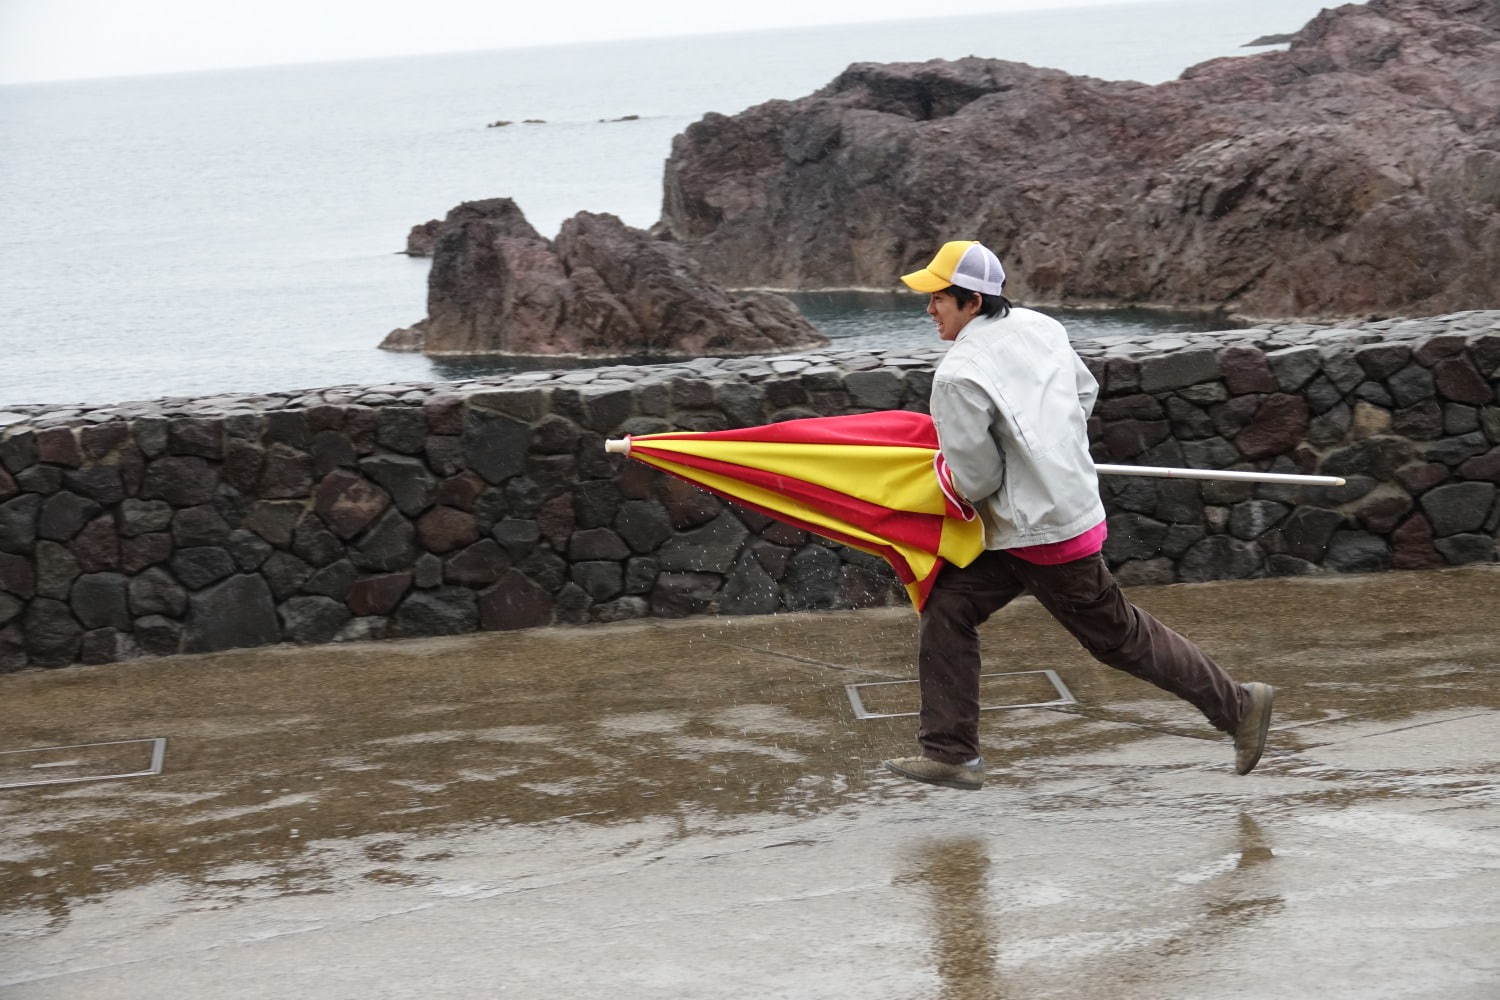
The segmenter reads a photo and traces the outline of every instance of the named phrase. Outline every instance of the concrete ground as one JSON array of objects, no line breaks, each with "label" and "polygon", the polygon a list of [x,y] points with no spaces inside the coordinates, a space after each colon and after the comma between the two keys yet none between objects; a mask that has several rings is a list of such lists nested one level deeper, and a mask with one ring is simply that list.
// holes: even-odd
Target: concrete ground
[{"label": "concrete ground", "polygon": [[[1187,706],[1090,660],[1028,598],[986,626],[987,671],[1056,670],[1077,705],[984,714],[989,783],[977,794],[930,788],[883,774],[878,759],[912,751],[912,718],[857,720],[844,685],[912,678],[915,618],[907,609],[627,624],[317,648],[289,647],[0,676],[0,751],[166,737],[160,775],[0,790],[0,996],[7,998],[439,998],[484,996],[604,998],[1381,998],[1495,999],[1500,988],[1500,568],[1139,588],[1133,597],[1209,649],[1237,678],[1271,681],[1280,689],[1270,751],[1251,777],[1232,774],[1230,747]],[[0,755],[0,784],[146,769],[150,743]],[[1053,698],[1041,674],[987,680],[985,696],[1000,704]],[[863,689],[870,710],[914,709],[909,685]]]}]

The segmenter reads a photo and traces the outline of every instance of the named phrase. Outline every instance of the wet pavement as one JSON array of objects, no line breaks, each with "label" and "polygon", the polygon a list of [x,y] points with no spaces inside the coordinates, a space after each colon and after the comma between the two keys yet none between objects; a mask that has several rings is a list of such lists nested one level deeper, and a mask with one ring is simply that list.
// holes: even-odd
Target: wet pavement
[{"label": "wet pavement", "polygon": [[[287,647],[0,676],[0,751],[166,738],[160,775],[0,790],[0,998],[439,998],[475,996],[653,998],[1433,998],[1491,1000],[1500,995],[1500,566],[1438,572],[1133,588],[1136,601],[1197,640],[1237,677],[1279,686],[1270,750],[1254,775],[1234,776],[1229,745],[1186,705],[1088,659],[1030,599],[1019,601],[984,628],[987,671],[1056,670],[1077,705],[986,712],[982,726],[990,782],[977,794],[925,787],[881,773],[880,758],[912,752],[913,718],[857,720],[844,685],[913,678],[916,617],[906,609],[626,624],[316,648]],[[148,742],[0,757],[0,784],[150,770]],[[1056,697],[1040,673],[985,682],[988,702],[1032,702]],[[913,710],[915,687],[862,688],[871,712]]]}]

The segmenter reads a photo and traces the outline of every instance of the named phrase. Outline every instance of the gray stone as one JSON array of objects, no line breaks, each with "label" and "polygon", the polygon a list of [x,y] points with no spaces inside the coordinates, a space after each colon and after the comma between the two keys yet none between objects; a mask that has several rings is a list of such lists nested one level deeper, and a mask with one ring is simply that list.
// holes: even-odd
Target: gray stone
[{"label": "gray stone", "polygon": [[1391,429],[1396,434],[1417,440],[1429,440],[1441,437],[1443,430],[1443,417],[1441,408],[1435,400],[1425,400],[1412,406],[1397,410],[1392,414]]},{"label": "gray stone", "polygon": [[1180,440],[1198,439],[1213,436],[1215,432],[1214,424],[1208,414],[1198,407],[1176,396],[1167,398],[1167,407],[1173,434]]},{"label": "gray stone", "polygon": [[141,651],[132,636],[112,627],[104,627],[85,632],[81,638],[78,656],[79,662],[88,665],[97,665],[111,663],[135,658],[141,655]]},{"label": "gray stone", "polygon": [[1132,561],[1122,564],[1114,570],[1115,579],[1120,585],[1125,587],[1166,584],[1174,581],[1176,572],[1172,559],[1161,557],[1152,559]]},{"label": "gray stone", "polygon": [[464,411],[464,430],[462,436],[462,448],[467,465],[491,484],[498,484],[525,471],[531,433],[527,425],[486,410],[471,407]]},{"label": "gray stone", "polygon": [[543,587],[550,593],[556,593],[568,579],[568,565],[563,559],[547,549],[538,549],[525,559],[519,566],[523,573]]},{"label": "gray stone", "polygon": [[339,468],[354,467],[359,459],[352,444],[346,436],[340,432],[332,430],[324,430],[315,434],[309,447],[309,453],[313,459],[315,475],[321,476]]},{"label": "gray stone", "polygon": [[1348,349],[1342,346],[1331,350],[1324,350],[1322,368],[1323,374],[1341,394],[1348,394],[1366,378],[1366,373]]},{"label": "gray stone", "polygon": [[342,603],[327,596],[301,596],[290,598],[282,604],[279,610],[283,633],[286,639],[299,643],[326,643],[334,640],[353,617],[350,612]]},{"label": "gray stone", "polygon": [[775,612],[780,606],[780,591],[776,581],[766,571],[754,554],[746,550],[738,557],[725,585],[719,603],[719,613],[731,615],[766,614]]},{"label": "gray stone", "polygon": [[267,444],[282,444],[299,451],[308,445],[310,438],[310,429],[305,412],[298,410],[279,410],[265,415],[264,437]]},{"label": "gray stone", "polygon": [[850,372],[845,378],[845,384],[854,406],[876,410],[896,409],[900,404],[903,392],[902,378],[896,372],[886,369]]},{"label": "gray stone", "polygon": [[607,528],[593,528],[573,533],[568,542],[568,558],[573,561],[596,560],[623,560],[631,554],[631,549],[619,535]]},{"label": "gray stone", "polygon": [[168,528],[172,521],[174,512],[170,504],[159,500],[141,500],[133,498],[127,498],[120,503],[118,520],[120,533],[124,537],[129,537],[162,531]]},{"label": "gray stone", "polygon": [[392,451],[410,455],[421,454],[425,448],[427,432],[425,415],[420,407],[389,406],[379,408],[376,426],[376,440],[379,445]]},{"label": "gray stone", "polygon": [[267,499],[300,499],[310,495],[313,483],[314,462],[311,456],[288,445],[277,443],[266,450],[257,486],[258,495]]},{"label": "gray stone", "polygon": [[187,593],[163,569],[152,567],[130,580],[128,586],[128,600],[131,613],[137,617],[157,614],[179,619],[185,613],[188,604]]},{"label": "gray stone", "polygon": [[343,543],[330,531],[316,514],[308,513],[294,530],[291,549],[293,553],[313,566],[324,566],[344,557],[345,551]]},{"label": "gray stone", "polygon": [[190,590],[199,590],[236,572],[236,565],[233,558],[225,549],[214,546],[197,546],[178,549],[170,560],[171,571],[179,581]]},{"label": "gray stone", "polygon": [[184,629],[182,623],[157,615],[149,615],[138,619],[134,622],[133,637],[141,649],[149,655],[164,656],[178,653],[181,649]]},{"label": "gray stone", "polygon": [[0,462],[8,472],[14,474],[34,464],[38,459],[34,432],[29,431],[0,437]]},{"label": "gray stone", "polygon": [[623,592],[624,586],[623,570],[619,562],[605,561],[586,561],[573,563],[570,572],[571,581],[588,594],[592,602],[596,603],[610,600]]},{"label": "gray stone", "polygon": [[721,574],[729,572],[748,534],[743,524],[727,509],[705,526],[682,532],[666,542],[657,554],[663,569],[671,571],[707,571]]},{"label": "gray stone", "polygon": [[1450,436],[1460,435],[1481,430],[1478,407],[1450,403],[1444,405],[1442,409],[1443,417],[1443,433]]},{"label": "gray stone", "polygon": [[1437,539],[1434,544],[1449,564],[1457,565],[1475,562],[1485,562],[1494,561],[1497,557],[1497,541],[1495,537],[1485,534],[1463,533]]},{"label": "gray stone", "polygon": [[578,484],[573,493],[577,526],[584,529],[608,526],[614,522],[623,498],[618,487],[613,481],[591,481]]},{"label": "gray stone", "polygon": [[241,528],[233,530],[224,541],[224,547],[230,554],[241,571],[249,572],[259,568],[274,551],[272,546],[258,535],[247,529]]},{"label": "gray stone", "polygon": [[1131,561],[1148,560],[1158,555],[1168,529],[1167,525],[1137,513],[1124,513],[1111,516],[1107,519],[1107,536],[1103,549],[1104,556],[1109,562],[1117,564]]},{"label": "gray stone", "polygon": [[1354,359],[1371,379],[1378,381],[1383,380],[1406,366],[1411,356],[1410,347],[1400,344],[1379,343],[1357,347],[1354,352]]},{"label": "gray stone", "polygon": [[168,425],[168,449],[171,454],[197,456],[218,460],[223,456],[223,427],[221,421],[205,418],[173,418]]},{"label": "gray stone", "polygon": [[608,623],[641,618],[650,614],[650,607],[646,599],[636,596],[623,596],[595,606],[589,610],[589,620],[598,623]]},{"label": "gray stone", "polygon": [[1409,407],[1423,401],[1432,400],[1435,394],[1435,384],[1431,371],[1416,364],[1410,364],[1387,379],[1386,384],[1398,406]]},{"label": "gray stone", "polygon": [[[653,614],[658,617],[679,618],[708,611],[717,595],[723,578],[714,574],[664,572],[657,575],[650,599]],[[838,560],[834,557],[835,567]]]},{"label": "gray stone", "polygon": [[627,594],[649,594],[653,588],[656,578],[660,571],[660,564],[656,559],[647,557],[633,557],[625,563],[625,578],[624,585]]},{"label": "gray stone", "polygon": [[[1236,464],[1241,460],[1241,456],[1234,446],[1219,436],[1197,441],[1185,442],[1180,445],[1182,463],[1191,468],[1210,469],[1224,469]],[[1158,462],[1152,457],[1145,457],[1141,464],[1158,464],[1171,466],[1179,464],[1168,460]]]},{"label": "gray stone", "polygon": [[513,559],[523,559],[531,552],[540,539],[540,531],[535,521],[519,519],[504,519],[496,522],[491,530],[491,535],[506,551]]},{"label": "gray stone", "polygon": [[806,545],[792,557],[785,575],[780,582],[783,602],[788,609],[796,611],[835,607],[840,594],[841,564],[838,554],[820,545]]},{"label": "gray stone", "polygon": [[447,559],[444,565],[444,576],[447,581],[473,586],[479,586],[496,582],[511,567],[512,559],[493,538],[483,538]]},{"label": "gray stone", "polygon": [[1356,389],[1354,394],[1356,398],[1382,408],[1389,409],[1395,406],[1395,401],[1392,395],[1381,383],[1373,382],[1364,382]]},{"label": "gray stone", "polygon": [[0,504],[0,551],[28,554],[35,543],[37,522],[43,502],[42,497],[27,494]]},{"label": "gray stone", "polygon": [[1323,361],[1321,350],[1315,346],[1296,346],[1268,352],[1267,359],[1278,387],[1283,393],[1295,393],[1315,377],[1321,369]]},{"label": "gray stone", "polygon": [[398,509],[393,508],[386,511],[349,553],[349,557],[354,564],[364,570],[390,571],[410,567],[418,555],[415,527],[400,514]]},{"label": "gray stone", "polygon": [[1191,547],[1207,535],[1207,530],[1204,524],[1174,524],[1169,527],[1160,545],[1161,550],[1164,555],[1173,559],[1179,558]]},{"label": "gray stone", "polygon": [[1439,537],[1472,532],[1483,525],[1494,503],[1497,489],[1496,485],[1486,482],[1465,482],[1439,486],[1422,494],[1418,500],[1431,525],[1435,536]]},{"label": "gray stone", "polygon": [[1143,392],[1152,393],[1170,389],[1177,389],[1198,383],[1219,379],[1220,371],[1215,348],[1192,348],[1144,358],[1140,362],[1140,387]]},{"label": "gray stone", "polygon": [[570,581],[564,585],[554,597],[554,618],[558,623],[577,625],[587,623],[589,616],[589,611],[592,603],[586,591]]},{"label": "gray stone", "polygon": [[34,586],[38,596],[66,601],[74,580],[81,574],[80,563],[71,552],[59,543],[48,541],[41,541],[35,547],[36,568]]},{"label": "gray stone", "polygon": [[719,385],[715,393],[717,405],[733,426],[752,426],[765,422],[764,398],[758,387],[740,381],[732,381]]},{"label": "gray stone", "polygon": [[1327,550],[1324,565],[1337,571],[1349,573],[1382,571],[1390,568],[1392,559],[1391,549],[1384,539],[1362,531],[1342,530],[1334,533]]},{"label": "gray stone", "polygon": [[203,458],[175,456],[156,459],[147,465],[141,495],[145,499],[162,499],[177,508],[209,503],[213,500],[218,483],[218,469]]},{"label": "gray stone", "polygon": [[1242,541],[1226,535],[1211,535],[1195,545],[1182,557],[1178,571],[1179,578],[1183,581],[1196,582],[1219,579],[1242,579],[1260,575],[1263,571],[1264,553],[1255,543]]},{"label": "gray stone", "polygon": [[1490,446],[1485,435],[1477,432],[1432,442],[1423,447],[1423,454],[1427,461],[1441,463],[1450,467],[1456,467],[1466,460],[1486,452]]},{"label": "gray stone", "polygon": [[0,626],[4,626],[19,615],[25,607],[25,602],[18,598],[5,593],[0,593]]},{"label": "gray stone", "polygon": [[82,625],[87,629],[112,628],[128,631],[131,626],[131,615],[127,592],[127,579],[122,574],[107,572],[81,575],[75,582],[70,593],[70,602],[74,614]]},{"label": "gray stone", "polygon": [[1243,540],[1253,540],[1278,525],[1288,512],[1288,508],[1283,504],[1267,500],[1249,500],[1238,504],[1231,508],[1228,529],[1230,534]]},{"label": "gray stone", "polygon": [[94,500],[64,491],[49,496],[43,503],[36,522],[36,535],[41,538],[66,542],[76,536],[83,526],[100,513],[101,507]]},{"label": "gray stone", "polygon": [[230,532],[229,526],[212,505],[201,505],[177,511],[172,521],[172,535],[175,545],[181,547],[217,545],[227,540]]},{"label": "gray stone", "polygon": [[1322,414],[1342,402],[1342,392],[1327,378],[1320,375],[1311,382],[1303,389],[1302,394],[1307,401],[1311,412],[1315,414]]},{"label": "gray stone", "polygon": [[1319,499],[1328,506],[1335,506],[1364,497],[1374,490],[1380,482],[1366,475],[1354,474],[1346,477],[1345,485],[1321,488]]},{"label": "gray stone", "polygon": [[1323,414],[1311,420],[1306,433],[1307,442],[1317,446],[1326,446],[1338,443],[1344,440],[1351,428],[1353,421],[1353,412],[1347,404],[1339,403]]},{"label": "gray stone", "polygon": [[479,627],[478,601],[475,592],[465,587],[440,587],[435,589],[411,591],[402,602],[392,619],[392,625],[396,634],[404,636],[454,635],[474,631]]},{"label": "gray stone", "polygon": [[24,599],[28,599],[35,594],[35,571],[31,559],[16,554],[0,553],[0,592],[5,592]]},{"label": "gray stone", "polygon": [[296,556],[285,552],[276,552],[260,567],[260,574],[267,582],[274,596],[279,602],[297,593],[305,582],[312,576],[313,569]]},{"label": "gray stone", "polygon": [[352,562],[346,559],[341,559],[319,569],[307,578],[301,587],[302,591],[309,594],[325,596],[340,601],[346,599],[353,584],[359,574]]},{"label": "gray stone", "polygon": [[1358,473],[1368,475],[1379,481],[1391,481],[1394,476],[1394,470],[1412,458],[1412,450],[1409,444],[1395,439],[1385,438],[1373,438],[1355,443],[1330,453],[1320,464],[1319,473],[1324,475],[1347,476]]},{"label": "gray stone", "polygon": [[413,579],[416,587],[424,589],[431,589],[437,587],[443,582],[444,574],[443,560],[437,555],[430,553],[424,553],[413,563]]},{"label": "gray stone", "polygon": [[83,630],[64,602],[39,596],[29,603],[22,618],[22,628],[26,651],[32,664],[39,666],[60,666],[75,662]]},{"label": "gray stone", "polygon": [[1334,511],[1312,506],[1303,506],[1295,508],[1278,530],[1285,553],[1308,561],[1317,562],[1323,559],[1327,546],[1335,531],[1345,523],[1344,516]]},{"label": "gray stone", "polygon": [[360,460],[359,469],[388,493],[402,514],[411,517],[419,514],[432,504],[439,483],[419,459],[398,456],[380,455]]},{"label": "gray stone", "polygon": [[254,647],[277,642],[282,637],[271,590],[260,575],[242,573],[189,596],[189,608],[183,629],[183,652],[208,652],[226,649]]},{"label": "gray stone", "polygon": [[21,491],[46,496],[61,490],[63,470],[54,466],[38,465],[18,473],[14,478]]},{"label": "gray stone", "polygon": [[93,466],[86,468],[68,471],[63,474],[63,484],[65,488],[106,506],[120,503],[126,495],[120,469],[112,466]]}]

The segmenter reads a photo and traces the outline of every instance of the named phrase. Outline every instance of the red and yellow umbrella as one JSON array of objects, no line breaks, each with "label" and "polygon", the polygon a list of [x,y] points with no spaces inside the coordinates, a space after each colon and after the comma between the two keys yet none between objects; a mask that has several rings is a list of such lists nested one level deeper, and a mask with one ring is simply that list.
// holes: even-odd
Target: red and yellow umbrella
[{"label": "red and yellow umbrella", "polygon": [[904,411],[885,411],[847,416],[808,418],[761,426],[713,432],[680,432],[633,436],[607,443],[609,448],[691,482],[741,506],[885,559],[892,567],[919,612],[944,563],[966,566],[984,550],[983,526],[970,507],[944,492],[935,471],[939,464],[938,437],[929,415]]}]

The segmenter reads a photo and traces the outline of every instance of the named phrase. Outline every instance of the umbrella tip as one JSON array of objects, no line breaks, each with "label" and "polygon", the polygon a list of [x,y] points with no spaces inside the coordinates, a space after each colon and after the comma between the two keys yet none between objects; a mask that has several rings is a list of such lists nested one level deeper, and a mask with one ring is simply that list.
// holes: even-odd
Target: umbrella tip
[{"label": "umbrella tip", "polygon": [[630,442],[628,438],[621,439],[607,439],[604,446],[607,453],[616,453],[629,455],[630,449]]}]

